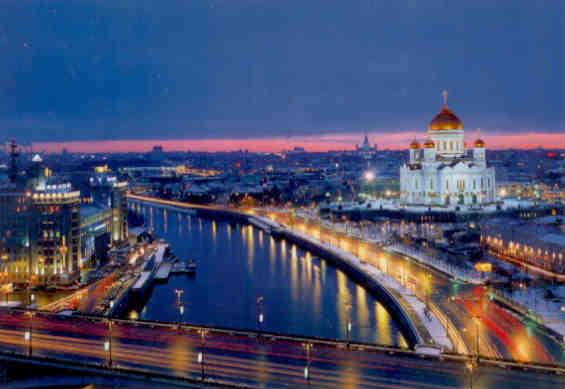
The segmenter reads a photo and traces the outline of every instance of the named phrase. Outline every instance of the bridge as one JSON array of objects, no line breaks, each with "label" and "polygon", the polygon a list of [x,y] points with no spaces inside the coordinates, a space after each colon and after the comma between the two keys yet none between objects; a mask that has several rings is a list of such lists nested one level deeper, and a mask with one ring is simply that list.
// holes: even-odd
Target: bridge
[{"label": "bridge", "polygon": [[83,315],[64,315],[24,309],[0,309],[0,360],[24,362],[28,365],[59,367],[85,372],[171,383],[178,385],[205,384],[210,386],[248,388],[266,387],[281,388],[384,388],[441,388],[464,387],[472,380],[482,382],[481,387],[518,387],[525,381],[539,389],[563,387],[565,368],[555,366],[530,364],[486,358],[481,358],[477,361],[473,357],[450,354],[423,357],[411,350],[330,339],[304,337],[253,330],[238,330],[201,326],[183,323],[165,323],[153,321],[133,321]]}]

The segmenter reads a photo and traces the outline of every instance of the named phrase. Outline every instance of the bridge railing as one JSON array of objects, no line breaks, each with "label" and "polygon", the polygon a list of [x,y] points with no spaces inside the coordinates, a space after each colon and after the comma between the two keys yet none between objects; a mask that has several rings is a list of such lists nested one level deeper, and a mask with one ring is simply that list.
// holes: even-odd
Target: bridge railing
[{"label": "bridge railing", "polygon": [[[168,323],[153,321],[136,321],[84,315],[63,315],[33,310],[13,309],[0,309],[0,354],[43,361],[56,361],[71,366],[87,366],[124,372],[136,372],[146,375],[165,376],[177,379],[196,381],[203,380],[238,386],[261,387],[266,381],[297,387],[316,386],[315,382],[333,375],[350,361],[371,363],[380,358],[425,358],[430,362],[444,360],[464,364],[473,359],[469,355],[445,354],[436,357],[419,355],[408,349],[332,339],[299,336],[261,331],[210,327],[183,323]],[[565,367],[487,358],[480,358],[483,365],[518,368],[565,374]]]}]

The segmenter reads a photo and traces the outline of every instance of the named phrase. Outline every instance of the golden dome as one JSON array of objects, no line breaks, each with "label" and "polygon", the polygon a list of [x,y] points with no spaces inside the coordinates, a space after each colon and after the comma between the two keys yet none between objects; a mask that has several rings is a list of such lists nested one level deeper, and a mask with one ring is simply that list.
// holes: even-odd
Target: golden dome
[{"label": "golden dome", "polygon": [[485,142],[481,139],[480,138],[478,139],[474,142],[474,147],[477,148],[484,148],[485,146]]},{"label": "golden dome", "polygon": [[414,149],[415,150],[420,149],[420,145],[419,142],[415,139],[410,143],[409,147],[410,149]]},{"label": "golden dome", "polygon": [[463,130],[463,125],[459,118],[448,108],[447,101],[448,92],[445,89],[442,93],[444,101],[442,108],[438,114],[433,118],[428,127],[430,131],[458,130]]},{"label": "golden dome", "polygon": [[428,139],[424,142],[423,147],[426,148],[433,148],[435,147],[435,143],[430,139]]},{"label": "golden dome", "polygon": [[463,130],[463,125],[459,118],[445,105],[444,105],[441,110],[432,120],[429,125],[429,130],[433,131],[456,130]]}]

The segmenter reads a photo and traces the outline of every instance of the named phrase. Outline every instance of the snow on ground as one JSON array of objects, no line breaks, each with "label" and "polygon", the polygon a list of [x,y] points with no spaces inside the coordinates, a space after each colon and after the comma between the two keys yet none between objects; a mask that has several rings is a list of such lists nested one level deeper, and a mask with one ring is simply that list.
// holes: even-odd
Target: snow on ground
[{"label": "snow on ground", "polygon": [[417,261],[450,275],[455,278],[474,284],[481,284],[486,281],[488,277],[478,272],[473,269],[465,268],[462,266],[456,266],[441,260],[432,258],[416,250],[408,248],[401,244],[392,244],[385,249],[391,251],[392,251],[409,257]]},{"label": "snow on ground", "polygon": [[327,250],[340,257],[350,265],[369,275],[372,279],[384,287],[390,290],[394,290],[412,309],[417,315],[421,322],[426,327],[435,344],[450,351],[453,347],[445,329],[434,315],[426,308],[424,303],[417,299],[413,292],[403,286],[395,280],[371,265],[366,263],[361,263],[359,258],[350,253],[332,245],[323,243],[306,234],[296,231],[290,231],[290,232],[312,243],[322,247]]},{"label": "snow on ground", "polygon": [[395,280],[369,264],[365,263],[362,267],[367,275],[368,274],[376,281],[387,288],[395,291],[402,296],[403,300],[409,304],[420,320],[423,323],[433,339],[434,343],[446,350],[451,350],[453,347],[452,343],[445,329],[435,315],[434,315],[426,308],[425,304],[416,297],[413,292],[403,286]]},{"label": "snow on ground", "polygon": [[[402,285],[396,280],[382,272],[375,267],[367,263],[362,263],[358,257],[335,246],[319,241],[311,236],[298,231],[290,230],[290,232],[331,252],[343,259],[350,265],[360,270],[364,273],[368,275],[376,282],[385,288],[393,291],[400,295],[404,302],[408,304],[420,321],[426,328],[432,338],[434,343],[446,350],[452,350],[453,346],[446,330],[436,316],[431,311],[427,309],[424,303],[418,299],[412,291]],[[252,216],[257,220],[272,227],[282,227],[277,223],[268,218],[259,216]],[[346,232],[345,226],[338,223],[331,225],[336,231]],[[376,240],[377,236],[371,237]]]},{"label": "snow on ground", "polygon": [[[554,285],[556,286],[542,287],[532,286],[524,288],[519,288],[514,290],[510,293],[504,293],[503,296],[509,299],[538,316],[542,319],[544,325],[562,336],[562,342],[565,342],[565,285]],[[548,289],[555,297],[553,298],[546,298],[545,294]]]},{"label": "snow on ground", "polygon": [[[327,207],[332,210],[336,210],[340,209],[345,211],[354,210],[367,210],[365,209],[395,211],[402,210],[415,213],[424,213],[429,212],[430,205],[408,205],[400,204],[399,199],[374,199],[363,203],[349,202],[337,202],[329,204]],[[490,204],[481,206],[473,205],[462,205],[458,204],[444,205],[438,205],[432,206],[433,212],[468,212],[473,213],[477,212],[488,213],[493,213],[499,211],[499,206],[501,210],[523,209],[527,209],[536,205],[530,200],[504,199],[498,204]]]}]

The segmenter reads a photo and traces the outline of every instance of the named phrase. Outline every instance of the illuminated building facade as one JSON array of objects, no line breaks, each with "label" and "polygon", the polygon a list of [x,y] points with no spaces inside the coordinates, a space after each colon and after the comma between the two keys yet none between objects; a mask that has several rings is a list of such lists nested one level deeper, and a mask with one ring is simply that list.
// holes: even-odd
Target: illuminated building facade
[{"label": "illuminated building facade", "polygon": [[463,124],[447,105],[447,93],[444,91],[444,104],[441,110],[429,124],[427,133],[428,137],[422,145],[415,139],[409,146],[409,161],[400,168],[400,201],[402,205],[411,206],[443,207],[472,206],[480,206],[497,202],[494,168],[487,166],[484,141],[478,138],[470,149],[465,146]]},{"label": "illuminated building facade", "polygon": [[0,187],[0,260],[2,273],[5,276],[11,275],[10,281],[25,281],[28,267],[31,256],[30,238],[34,232],[30,229],[34,226],[30,223],[31,213],[31,200],[29,194],[18,189],[14,183],[6,183]]},{"label": "illuminated building facade", "polygon": [[128,187],[127,182],[118,180],[116,176],[110,174],[109,169],[105,166],[100,166],[95,169],[95,175],[90,178],[91,194],[93,202],[101,206],[111,208],[111,239],[113,243],[118,243],[127,241],[128,234],[127,213],[128,215],[127,198],[127,191]]},{"label": "illuminated building facade", "polygon": [[72,190],[70,182],[46,185],[45,190],[34,191],[32,197],[34,220],[38,229],[36,239],[32,244],[36,245],[32,266],[32,271],[37,277],[40,282],[61,281],[65,278],[71,279],[79,273],[80,240],[80,192]]}]

